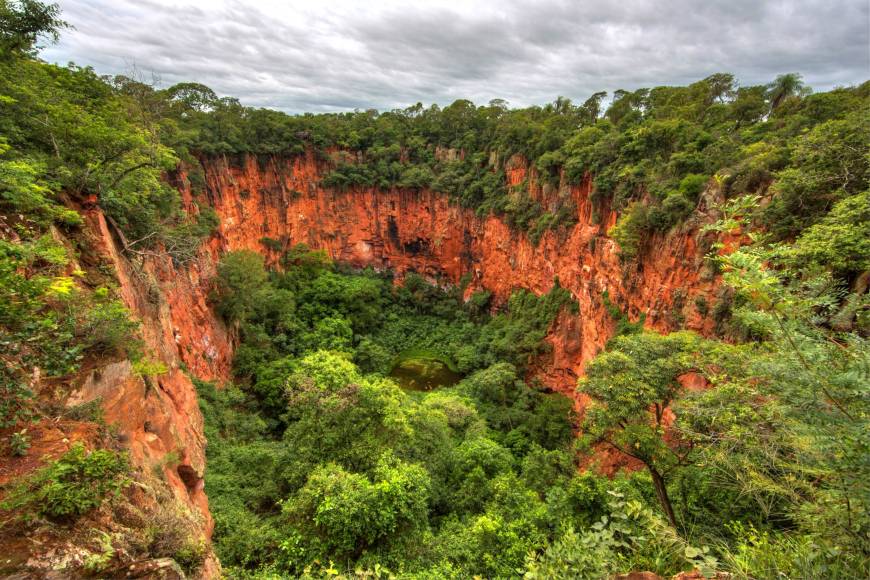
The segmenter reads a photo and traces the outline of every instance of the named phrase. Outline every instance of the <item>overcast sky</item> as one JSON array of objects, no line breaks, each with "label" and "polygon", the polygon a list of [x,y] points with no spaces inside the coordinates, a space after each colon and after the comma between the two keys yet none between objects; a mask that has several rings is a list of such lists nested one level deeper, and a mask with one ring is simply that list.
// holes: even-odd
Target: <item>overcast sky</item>
[{"label": "overcast sky", "polygon": [[404,107],[417,102],[447,104],[460,97],[482,104],[501,97],[514,106],[544,103],[562,94],[580,102],[597,90],[689,83],[715,72],[733,72],[742,84],[765,83],[782,72],[800,72],[816,90],[870,80],[870,0],[543,0],[453,1],[307,0],[303,1],[171,0],[60,0],[63,16],[76,30],[64,31],[60,43],[43,51],[42,58],[52,62],[91,65],[101,74],[129,74],[134,68],[147,78],[156,75],[164,87],[184,80],[204,83],[223,95],[237,96],[246,105],[276,108],[291,112]]}]

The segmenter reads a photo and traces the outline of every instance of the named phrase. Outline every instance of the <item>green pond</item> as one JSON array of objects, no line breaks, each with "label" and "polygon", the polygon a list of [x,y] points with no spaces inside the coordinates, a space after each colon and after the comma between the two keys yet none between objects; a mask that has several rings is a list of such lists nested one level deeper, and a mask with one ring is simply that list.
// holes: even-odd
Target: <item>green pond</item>
[{"label": "green pond", "polygon": [[436,354],[418,351],[401,354],[389,375],[395,380],[401,388],[413,391],[430,391],[440,387],[453,385],[461,379],[462,375],[452,370],[449,361]]}]

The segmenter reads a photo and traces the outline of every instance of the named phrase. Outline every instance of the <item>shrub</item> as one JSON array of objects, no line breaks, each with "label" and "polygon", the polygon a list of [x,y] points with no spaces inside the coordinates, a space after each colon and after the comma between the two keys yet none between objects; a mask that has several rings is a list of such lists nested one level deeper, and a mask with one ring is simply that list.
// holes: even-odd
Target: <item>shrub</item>
[{"label": "shrub", "polygon": [[230,322],[244,321],[253,314],[254,309],[261,300],[262,291],[267,281],[267,274],[264,267],[264,257],[247,249],[226,254],[218,265],[217,278],[212,296],[215,301],[218,313]]},{"label": "shrub", "polygon": [[184,264],[195,258],[203,240],[211,236],[217,229],[220,223],[219,217],[214,209],[210,207],[204,207],[192,218],[188,218],[182,214],[183,220],[174,226],[166,227],[162,235],[162,242],[166,251],[173,259],[176,264]]},{"label": "shrub", "polygon": [[735,523],[729,527],[736,536],[735,547],[725,551],[724,566],[731,571],[739,578],[856,578],[863,577],[860,571],[861,565],[842,556],[837,550],[825,549],[810,537],[798,534],[771,533],[765,530],[757,530],[754,526]]},{"label": "shrub", "polygon": [[99,551],[90,553],[84,558],[83,567],[88,573],[96,575],[106,570],[111,562],[115,555],[115,550],[112,543],[112,536],[105,532],[98,530],[96,540],[99,547]]},{"label": "shrub", "polygon": [[106,496],[119,493],[127,484],[128,461],[126,456],[106,449],[87,451],[82,443],[76,443],[59,459],[41,469],[14,488],[1,506],[5,510],[25,510],[25,516],[39,515],[55,520],[72,520],[101,505]]},{"label": "shrub", "polygon": [[129,312],[121,302],[116,300],[112,300],[96,304],[86,312],[84,319],[77,333],[90,350],[99,354],[121,353],[138,358],[141,347],[141,343],[136,334],[139,326],[137,322],[130,319]]},{"label": "shrub", "polygon": [[840,201],[834,206],[829,214],[818,223],[803,231],[791,252],[791,256],[796,266],[804,266],[815,263],[829,268],[838,274],[848,276],[862,273],[870,269],[870,189]]},{"label": "shrub", "polygon": [[0,428],[7,428],[13,426],[20,420],[29,416],[32,410],[31,405],[34,395],[32,391],[28,386],[25,378],[14,372],[5,361],[0,364]]},{"label": "shrub", "polygon": [[614,337],[632,334],[642,331],[645,324],[646,314],[642,313],[636,322],[631,322],[627,314],[611,301],[609,296],[609,292],[605,290],[602,295],[602,301],[608,313],[615,322]]},{"label": "shrub", "polygon": [[167,366],[160,360],[152,360],[147,358],[143,358],[133,363],[132,367],[132,371],[135,376],[142,377],[152,377],[166,374],[169,370]]},{"label": "shrub", "polygon": [[9,438],[9,443],[13,456],[25,456],[30,446],[30,439],[26,433],[26,429],[20,430],[22,431],[12,433]]},{"label": "shrub", "polygon": [[692,201],[697,201],[698,197],[703,190],[709,180],[708,176],[700,174],[688,174],[680,182],[679,187],[679,191]]},{"label": "shrub", "polygon": [[426,165],[413,165],[404,170],[398,184],[402,187],[417,189],[421,189],[429,187],[435,178],[434,174],[431,169]]},{"label": "shrub", "polygon": [[635,202],[628,207],[626,211],[622,214],[616,224],[608,230],[608,235],[618,243],[620,248],[620,257],[627,261],[635,259],[639,251],[641,241],[649,225],[649,220],[647,208],[639,202]]},{"label": "shrub", "polygon": [[148,552],[153,557],[166,557],[174,559],[186,574],[192,574],[203,562],[207,546],[198,534],[198,528],[191,513],[178,501],[169,497],[159,497],[157,506],[150,514],[149,524],[146,530],[148,540]]},{"label": "shrub", "polygon": [[427,507],[430,485],[429,475],[421,467],[383,458],[375,469],[375,482],[362,475],[347,472],[335,464],[328,464],[313,471],[304,487],[284,505],[284,511],[294,524],[307,531],[308,536],[316,539],[328,556],[333,557],[357,553],[376,542],[400,537],[405,533],[427,526]]},{"label": "shrub", "polygon": [[684,220],[691,213],[695,206],[689,197],[681,191],[670,191],[660,205],[651,207],[648,213],[648,223],[654,229],[660,231],[665,231]]}]

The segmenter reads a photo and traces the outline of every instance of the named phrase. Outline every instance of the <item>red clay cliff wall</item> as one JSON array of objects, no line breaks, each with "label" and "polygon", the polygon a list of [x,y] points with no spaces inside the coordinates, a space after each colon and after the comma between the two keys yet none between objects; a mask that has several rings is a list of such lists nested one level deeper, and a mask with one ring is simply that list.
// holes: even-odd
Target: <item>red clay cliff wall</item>
[{"label": "red clay cliff wall", "polygon": [[[196,390],[188,373],[203,379],[220,381],[228,376],[232,350],[227,330],[207,305],[208,284],[214,273],[215,251],[209,246],[202,248],[199,258],[190,264],[176,267],[169,255],[159,253],[131,261],[121,250],[123,243],[99,209],[91,207],[81,211],[87,223],[88,247],[103,263],[111,266],[116,276],[120,298],[139,322],[146,356],[152,361],[162,363],[167,371],[150,377],[137,376],[129,360],[119,360],[96,368],[80,377],[66,402],[68,407],[100,399],[106,423],[114,426],[121,441],[129,451],[132,463],[144,472],[160,471],[172,495],[191,510],[199,531],[206,540],[211,537],[213,522],[204,490],[205,454],[206,443]],[[220,565],[210,552],[198,577],[211,578],[220,576]]]},{"label": "red clay cliff wall", "polygon": [[[554,346],[550,360],[541,361],[539,374],[550,386],[571,395],[585,362],[599,352],[612,333],[613,321],[602,302],[603,291],[634,320],[645,313],[647,326],[664,332],[684,318],[686,327],[708,333],[714,324],[700,315],[694,305],[695,296],[710,296],[717,284],[712,274],[702,278],[703,256],[696,228],[688,226],[682,231],[653,237],[639,264],[626,270],[620,263],[617,244],[605,234],[618,218],[615,212],[608,212],[596,223],[590,198],[591,181],[561,190],[571,196],[577,207],[577,223],[569,232],[547,232],[537,246],[496,217],[482,218],[449,202],[445,196],[429,191],[358,189],[342,193],[319,185],[324,169],[311,154],[301,157],[260,159],[251,156],[236,160],[217,158],[204,160],[208,200],[221,218],[219,235],[212,247],[217,252],[247,248],[276,258],[261,242],[264,237],[282,241],[288,247],[299,242],[326,251],[335,259],[356,265],[392,269],[399,275],[412,270],[431,278],[458,283],[465,273],[471,276],[470,292],[481,287],[491,291],[497,303],[504,301],[517,286],[539,293],[550,291],[556,277],[580,304],[579,316],[560,315],[548,339]],[[508,174],[510,184],[519,184],[528,176],[525,166],[514,163]]]}]

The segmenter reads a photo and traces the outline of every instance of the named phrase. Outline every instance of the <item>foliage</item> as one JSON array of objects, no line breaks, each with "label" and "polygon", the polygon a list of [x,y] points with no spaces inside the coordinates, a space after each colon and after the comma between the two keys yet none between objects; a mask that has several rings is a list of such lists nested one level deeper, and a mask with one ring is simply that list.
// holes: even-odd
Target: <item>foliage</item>
[{"label": "foliage", "polygon": [[59,18],[60,10],[57,4],[47,4],[34,0],[5,0],[0,6],[0,56],[7,59],[9,55],[25,54],[29,55],[34,53],[38,47],[36,45],[40,37],[47,37],[52,41],[58,41],[59,29],[66,27],[66,23]]},{"label": "foliage", "polygon": [[212,298],[218,303],[217,312],[229,322],[241,322],[253,314],[255,306],[260,302],[259,294],[263,289],[266,282],[267,276],[264,266],[264,259],[260,254],[247,250],[232,252],[223,257],[218,267],[218,275]]},{"label": "foliage", "polygon": [[168,373],[168,369],[162,361],[156,361],[144,358],[134,362],[131,369],[133,374],[140,377],[153,377]]},{"label": "foliage", "polygon": [[625,499],[623,494],[611,490],[607,514],[586,529],[579,533],[571,526],[539,554],[530,554],[527,560],[524,578],[531,580],[565,578],[588,579],[593,578],[608,578],[621,569],[630,569],[630,563],[634,553],[640,553],[652,547],[662,547],[675,559],[680,559],[676,552],[679,544],[663,528],[663,524],[639,501]]},{"label": "foliage", "polygon": [[[108,217],[111,225],[119,230],[125,251],[132,256],[143,256],[160,244],[180,262],[188,260],[203,237],[209,236],[215,224],[214,214],[206,211],[191,220],[180,208],[180,195],[163,176],[175,170],[180,158],[188,154],[182,148],[172,149],[166,142],[177,141],[177,122],[165,115],[166,104],[155,97],[153,88],[127,77],[101,78],[90,68],[52,66],[20,54],[0,60],[0,187],[0,206],[27,214],[32,220],[45,226],[53,222],[70,227],[81,223],[80,217],[61,203],[61,191],[65,199],[88,203],[92,196]],[[21,3],[3,2],[0,23],[10,14],[28,13],[35,26],[48,26],[53,30],[63,23],[57,19],[57,7],[29,0]],[[25,33],[31,44],[38,33]]]},{"label": "foliage", "polygon": [[870,189],[839,201],[820,222],[804,230],[791,251],[793,263],[801,266],[809,264],[826,265],[835,273],[847,279],[870,270]]},{"label": "foliage", "polygon": [[[549,325],[561,309],[571,304],[570,295],[559,287],[541,298],[525,292],[514,295],[502,313],[491,316],[476,303],[464,306],[453,291],[445,291],[409,275],[400,288],[373,272],[344,273],[306,248],[295,247],[283,257],[284,272],[265,272],[261,260],[244,253],[227,254],[218,269],[216,305],[221,312],[236,312],[243,343],[235,360],[240,387],[219,391],[206,384],[198,384],[209,440],[209,473],[206,484],[216,522],[215,544],[225,564],[238,570],[275,569],[299,575],[315,561],[332,561],[342,567],[426,568],[447,566],[473,573],[505,574],[522,565],[527,551],[539,547],[552,525],[543,499],[572,476],[574,469],[567,447],[571,437],[572,405],[567,398],[528,388],[519,370],[538,353]],[[457,385],[412,397],[385,376],[402,353],[427,352],[471,374]],[[581,505],[588,505],[587,488],[579,485],[572,493],[554,495],[552,517],[580,518]],[[533,506],[534,517],[521,515],[515,502]],[[365,374],[353,361],[364,363],[374,374]],[[505,559],[494,557],[500,550],[511,555]],[[461,542],[456,530],[468,528]],[[440,538],[427,546],[424,537]]]},{"label": "foliage", "polygon": [[645,332],[615,337],[610,341],[607,351],[594,359],[587,367],[587,377],[579,381],[578,388],[596,400],[586,412],[583,425],[584,433],[587,438],[607,443],[623,453],[640,461],[650,473],[657,497],[669,521],[676,527],[677,523],[668,493],[665,478],[668,472],[691,461],[689,454],[695,449],[693,443],[665,438],[665,412],[681,391],[678,376],[697,368],[697,351],[700,346],[697,338],[687,333],[675,333],[665,336]]},{"label": "foliage", "polygon": [[88,554],[85,558],[83,564],[84,569],[89,573],[96,574],[103,572],[109,565],[115,554],[115,550],[112,543],[112,538],[110,534],[102,531],[98,531],[97,540],[99,551]]},{"label": "foliage", "polygon": [[733,525],[737,537],[735,549],[727,552],[725,565],[733,571],[735,577],[741,579],[758,577],[767,578],[781,577],[796,578],[861,578],[862,571],[837,556],[837,551],[816,544],[810,537],[773,533],[766,530],[757,530],[753,526]]},{"label": "foliage", "polygon": [[60,458],[13,487],[9,494],[0,506],[7,511],[23,510],[59,521],[72,520],[101,505],[107,496],[119,493],[127,484],[128,461],[124,455],[105,449],[87,451],[83,444],[77,442]]},{"label": "foliage", "polygon": [[198,526],[197,516],[181,500],[161,494],[158,498],[158,505],[150,511],[148,524],[144,531],[147,542],[147,552],[153,558],[172,558],[186,575],[194,575],[205,559],[207,546]]},{"label": "foliage", "polygon": [[[647,473],[609,483],[590,474],[578,476],[566,448],[571,432],[571,403],[529,389],[517,371],[541,350],[529,336],[541,336],[567,300],[558,285],[547,298],[517,293],[505,312],[487,316],[410,276],[399,289],[372,273],[340,274],[298,249],[286,273],[267,273],[259,295],[268,299],[252,306],[242,330],[246,340],[259,341],[257,361],[244,354],[243,392],[230,390],[224,403],[203,396],[208,427],[224,433],[211,435],[209,488],[217,520],[216,543],[227,564],[253,570],[265,566],[301,573],[316,559],[334,561],[339,569],[383,567],[426,574],[457,573],[505,576],[520,570],[546,577],[568,561],[597,570],[653,569],[668,574],[691,567],[760,573],[767,564],[753,554],[729,522],[761,528],[785,551],[811,540],[823,548],[814,564],[790,570],[839,570],[867,566],[861,547],[866,530],[861,505],[865,480],[859,431],[862,339],[854,335],[838,345],[812,331],[822,314],[842,325],[848,315],[856,325],[861,309],[842,313],[843,295],[823,276],[815,282],[761,267],[762,263],[786,264],[808,258],[778,245],[745,249],[719,259],[727,281],[738,289],[733,323],[766,340],[761,345],[727,345],[682,332],[662,337],[632,327],[609,342],[607,351],[589,364],[582,389],[594,398],[583,423],[586,441],[608,441],[640,461]],[[443,352],[468,376],[456,386],[412,397],[381,376],[365,374],[350,361],[366,359],[371,369],[388,373],[390,356],[411,346]],[[425,504],[403,513],[377,501],[384,458],[425,478]],[[647,513],[628,546],[610,546],[594,525],[608,511],[602,495],[614,486],[630,492],[633,513]],[[714,232],[745,226],[754,202],[733,202]],[[323,351],[324,342],[309,338],[324,319],[353,332],[323,335],[344,352]],[[699,372],[717,388],[695,392],[683,390],[678,379],[686,372]],[[656,501],[666,517],[660,519],[648,506]],[[669,526],[690,537],[692,545],[680,540]],[[348,509],[323,512],[334,501]],[[383,515],[343,519],[374,510]],[[360,292],[367,296],[365,309],[357,301]],[[263,466],[272,474],[263,487]],[[806,553],[786,557],[808,562]],[[246,537],[264,538],[254,546]]]},{"label": "foliage", "polygon": [[614,337],[637,333],[642,331],[646,317],[645,313],[641,315],[637,321],[633,322],[629,319],[628,315],[624,312],[615,304],[610,299],[609,293],[606,289],[602,294],[602,301],[608,313],[615,322]]},{"label": "foliage", "polygon": [[[773,577],[863,577],[870,566],[866,545],[870,526],[867,516],[866,364],[863,286],[854,293],[855,272],[836,260],[836,247],[860,254],[860,243],[849,241],[862,227],[860,205],[850,203],[863,194],[841,200],[832,212],[792,244],[776,243],[774,235],[751,232],[752,243],[730,253],[712,254],[734,294],[733,325],[738,345],[689,337],[681,333],[664,337],[635,335],[613,339],[608,351],[587,366],[588,377],[582,384],[603,406],[586,413],[590,437],[613,442],[646,465],[659,500],[674,499],[674,524],[682,533],[710,538],[716,553],[690,550],[685,557],[708,567],[719,566],[742,578]],[[746,197],[728,201],[721,209],[722,220],[707,229],[726,233],[749,228],[758,198]],[[700,372],[710,383],[710,388],[686,392],[673,380],[686,371]],[[663,430],[657,417],[665,400],[675,416]],[[647,342],[671,345],[658,353]],[[658,483],[653,468],[663,476]]]},{"label": "foliage", "polygon": [[[560,313],[577,305],[557,280],[542,297],[519,289],[502,305],[483,292],[463,303],[465,288],[447,288],[410,273],[396,286],[388,274],[350,271],[303,245],[287,248],[286,240],[261,240],[280,268],[271,272],[256,252],[230,252],[219,263],[212,303],[238,335],[233,385],[197,384],[209,444],[206,486],[215,520],[214,544],[231,576],[400,575],[411,577],[606,577],[626,570],[729,572],[739,577],[867,577],[870,563],[867,418],[868,252],[868,83],[812,95],[797,74],[782,75],[768,85],[742,86],[722,72],[686,86],[617,90],[606,108],[602,92],[577,105],[562,96],[543,106],[510,109],[498,99],[480,107],[464,99],[445,107],[416,105],[401,110],[295,115],[247,107],[194,82],[159,90],[130,77],[102,78],[89,68],[49,65],[34,58],[40,39],[53,40],[63,25],[56,6],[24,0],[0,3],[0,210],[4,217],[0,257],[0,427],[8,430],[12,452],[27,450],[21,422],[34,414],[31,375],[67,380],[88,357],[132,357],[137,375],[164,372],[143,355],[136,324],[109,287],[100,287],[71,267],[83,220],[71,207],[100,207],[128,257],[138,260],[164,250],[179,266],[197,258],[200,242],[218,227],[217,215],[206,206],[183,211],[177,186],[185,173],[197,194],[205,187],[201,161],[217,155],[255,156],[260,164],[307,154],[327,169],[320,185],[350,195],[358,189],[433,189],[482,217],[496,214],[537,244],[548,230],[562,230],[577,218],[573,186],[589,186],[593,216],[618,219],[609,231],[627,268],[644,256],[650,236],[722,216],[700,232],[714,241],[710,259],[729,289],[711,309],[728,343],[681,332],[660,337],[629,321],[605,293],[604,304],[617,323],[618,336],[590,363],[580,388],[593,399],[585,413],[581,445],[570,447],[575,419],[572,401],[525,379],[547,350],[545,336]],[[8,492],[3,508],[67,522],[96,507],[127,482],[124,455],[77,446]],[[458,384],[427,393],[402,391],[388,376],[403,352],[429,352],[464,377]],[[176,524],[183,515],[167,509],[151,525],[152,553],[179,560],[189,572],[201,564],[204,546]],[[609,443],[645,468],[606,479],[589,470],[595,450]],[[713,389],[684,390],[679,379],[687,372],[700,373]],[[101,568],[112,547],[104,540],[92,568]],[[749,244],[726,252],[726,236]]]},{"label": "foliage", "polygon": [[[776,177],[783,182],[775,186],[783,195],[765,212],[784,236],[817,220],[844,191],[851,195],[866,177],[866,160],[861,157],[860,135],[866,131],[867,84],[812,95],[795,73],[782,75],[769,85],[739,86],[731,74],[718,73],[686,86],[616,90],[608,108],[602,112],[602,91],[578,106],[562,96],[547,105],[510,110],[499,100],[480,106],[461,99],[445,107],[416,105],[404,109],[290,116],[270,110],[243,108],[235,98],[218,98],[209,88],[184,83],[153,95],[169,101],[169,113],[189,138],[185,145],[205,154],[297,155],[311,150],[330,167],[321,185],[345,192],[356,188],[433,188],[483,215],[494,212],[537,242],[544,231],[572,224],[577,214],[570,197],[557,192],[564,186],[593,179],[598,210],[624,209],[633,202],[644,205],[650,213],[649,227],[663,231],[684,221],[698,204],[711,175],[728,196],[765,192]],[[545,205],[526,182],[518,188],[506,186],[505,171],[519,162],[533,168],[539,192],[549,191]]]},{"label": "foliage", "polygon": [[339,556],[357,554],[376,543],[386,544],[405,535],[427,527],[427,512],[429,477],[423,468],[382,457],[375,468],[372,482],[362,475],[349,473],[330,463],[311,472],[305,485],[283,505],[283,510],[301,531],[317,539],[325,553]]},{"label": "foliage", "polygon": [[30,446],[30,440],[26,433],[27,432],[26,428],[20,431],[12,433],[9,438],[9,444],[11,451],[14,456],[25,456]]},{"label": "foliage", "polygon": [[47,376],[63,376],[75,372],[86,356],[126,355],[135,359],[141,356],[141,342],[138,335],[138,326],[121,302],[113,298],[108,288],[103,287],[91,292],[79,286],[74,278],[62,274],[69,261],[68,250],[49,235],[44,235],[12,243],[0,240],[0,343],[4,344],[9,355],[0,361],[0,426],[11,426],[33,413],[32,396],[28,383],[34,366]]},{"label": "foliage", "polygon": [[639,203],[634,203],[621,215],[617,223],[608,230],[608,235],[619,244],[620,252],[620,257],[628,261],[635,259],[640,251],[640,245],[649,227],[649,216],[646,207]]}]

